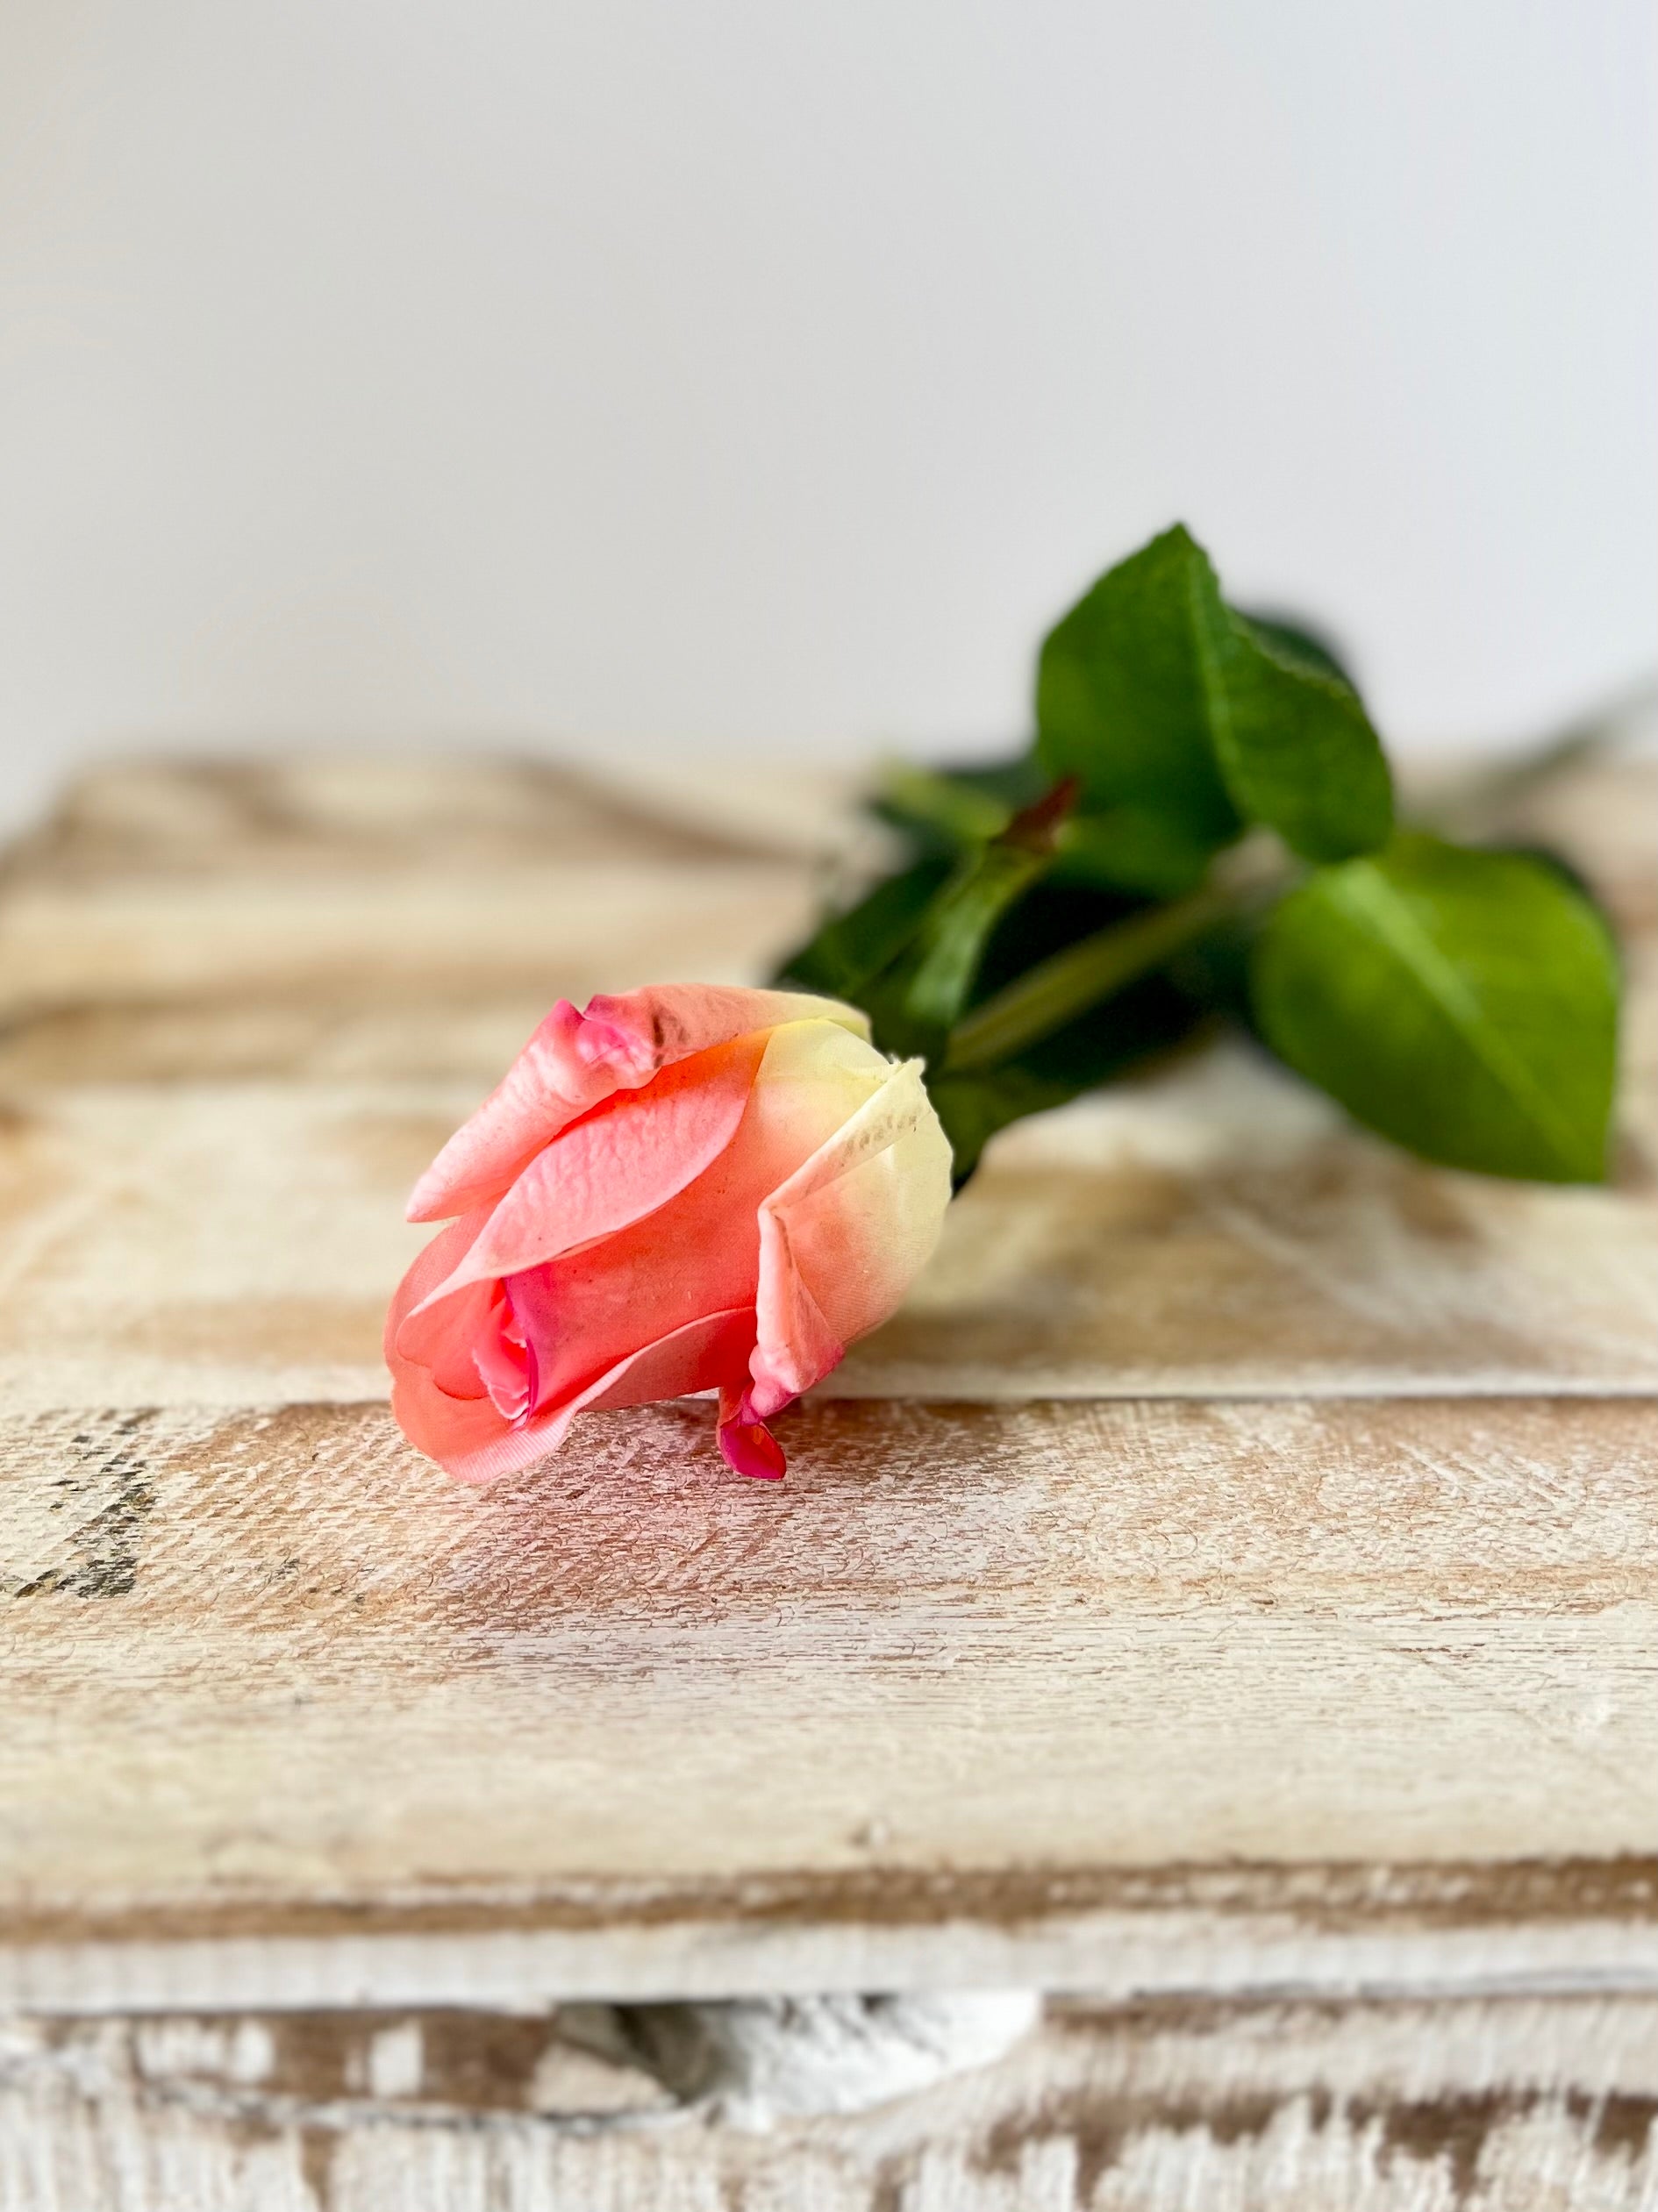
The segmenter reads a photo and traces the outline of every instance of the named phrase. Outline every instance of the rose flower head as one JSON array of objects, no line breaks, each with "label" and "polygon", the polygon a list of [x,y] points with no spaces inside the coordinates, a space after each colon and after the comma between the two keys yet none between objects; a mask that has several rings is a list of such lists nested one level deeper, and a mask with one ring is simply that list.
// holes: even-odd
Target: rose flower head
[{"label": "rose flower head", "polygon": [[554,1449],[576,1414],[718,1388],[719,1448],[739,1473],[780,1477],[784,1458],[765,1423],[836,1366],[847,1345],[890,1316],[935,1245],[951,1189],[951,1149],[922,1083],[920,1062],[891,1063],[872,1046],[863,1014],[832,1000],[779,992],[673,984],[553,1009],[492,1095],[447,1144],[411,1197],[411,1221],[452,1219],[414,1262],[394,1296],[384,1336],[396,1419],[414,1444],[461,1480],[484,1482]]}]

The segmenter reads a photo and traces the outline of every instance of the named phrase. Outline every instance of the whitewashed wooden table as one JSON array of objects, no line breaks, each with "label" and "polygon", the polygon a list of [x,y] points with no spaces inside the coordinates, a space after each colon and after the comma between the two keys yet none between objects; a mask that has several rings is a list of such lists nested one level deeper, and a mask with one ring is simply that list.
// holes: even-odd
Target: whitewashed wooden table
[{"label": "whitewashed wooden table", "polygon": [[[1604,768],[1553,795],[1549,822],[1618,910],[1633,973],[1619,1179],[1608,1191],[1522,1189],[1427,1169],[1384,1149],[1240,1046],[1209,1052],[1000,1140],[906,1310],[792,1416],[782,1489],[727,1478],[698,1406],[589,1417],[561,1459],[482,1493],[455,1488],[405,1447],[386,1416],[377,1336],[388,1292],[421,1236],[400,1220],[405,1187],[554,998],[677,976],[747,980],[810,915],[830,815],[813,795],[701,778],[641,796],[529,767],[351,764],[109,770],[82,786],[0,881],[0,2207],[6,2212],[986,2212],[1615,2208],[1658,2202],[1658,781]],[[999,2059],[856,2113],[782,2117],[765,2133],[676,2100],[642,2058],[653,2001],[962,1989],[1046,1992],[1043,2018]]]}]

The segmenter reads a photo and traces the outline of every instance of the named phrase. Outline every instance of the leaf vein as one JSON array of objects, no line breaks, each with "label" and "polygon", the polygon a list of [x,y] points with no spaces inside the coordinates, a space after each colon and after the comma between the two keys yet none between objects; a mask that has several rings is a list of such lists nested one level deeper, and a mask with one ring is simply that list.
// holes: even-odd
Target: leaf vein
[{"label": "leaf vein", "polygon": [[1370,863],[1354,864],[1330,889],[1361,925],[1369,925],[1392,950],[1438,1004],[1474,1054],[1507,1089],[1564,1165],[1569,1168],[1576,1156],[1569,1129],[1522,1060],[1509,1050],[1454,963],[1448,960],[1404,898]]}]

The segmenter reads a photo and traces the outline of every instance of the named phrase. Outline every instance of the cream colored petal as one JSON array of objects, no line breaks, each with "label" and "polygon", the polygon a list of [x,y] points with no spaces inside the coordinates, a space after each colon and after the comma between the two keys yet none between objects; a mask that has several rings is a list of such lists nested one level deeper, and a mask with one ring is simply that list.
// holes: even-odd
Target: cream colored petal
[{"label": "cream colored petal", "polygon": [[890,1316],[936,1245],[951,1193],[952,1150],[921,1080],[922,1062],[885,1067],[884,1080],[760,1209],[761,1247],[753,1402],[762,1418],[829,1373],[848,1344]]},{"label": "cream colored petal", "polygon": [[783,1024],[770,1033],[755,1079],[742,1142],[770,1163],[769,1181],[761,1187],[776,1189],[886,1086],[894,1066],[863,1037],[819,1016]]}]

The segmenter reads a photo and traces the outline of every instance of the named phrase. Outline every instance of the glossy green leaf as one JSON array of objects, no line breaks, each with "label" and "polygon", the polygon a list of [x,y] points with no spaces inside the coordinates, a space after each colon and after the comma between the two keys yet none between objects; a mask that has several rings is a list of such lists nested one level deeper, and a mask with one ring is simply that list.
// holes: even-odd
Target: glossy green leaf
[{"label": "glossy green leaf", "polygon": [[1245,817],[1275,829],[1294,853],[1314,861],[1339,860],[1376,850],[1387,841],[1394,820],[1391,778],[1379,740],[1355,692],[1341,675],[1315,663],[1304,650],[1307,641],[1290,637],[1281,627],[1254,624],[1226,610],[1217,593],[1200,595],[1211,735],[1228,788]]},{"label": "glossy green leaf", "polygon": [[1316,873],[1279,905],[1258,938],[1252,964],[1253,996],[1261,1031],[1280,1056],[1376,1131],[1426,1157],[1465,1168],[1545,1181],[1594,1181],[1604,1176],[1615,1072],[1619,981],[1615,949],[1602,916],[1562,873],[1528,855],[1461,848],[1423,834],[1400,836],[1383,854]]},{"label": "glossy green leaf", "polygon": [[1205,677],[1194,618],[1194,592],[1213,587],[1206,560],[1185,530],[1177,525],[1106,573],[1048,634],[1040,654],[1036,695],[1039,755],[1052,774],[1079,777],[1084,812],[1124,807],[1160,817],[1210,851],[1231,840],[1242,825],[1211,740]]},{"label": "glossy green leaf", "polygon": [[1184,844],[1211,853],[1252,820],[1274,829],[1303,857],[1327,861],[1379,848],[1392,827],[1391,785],[1382,749],[1356,694],[1326,649],[1293,624],[1247,619],[1226,607],[1206,553],[1179,524],[1102,577],[1044,641],[1037,678],[1038,753],[1050,772],[1080,778],[1085,814],[1123,808],[1164,822]]},{"label": "glossy green leaf", "polygon": [[848,910],[826,919],[811,938],[783,961],[775,980],[847,999],[869,1014],[875,1042],[887,1052],[937,1059],[952,1027],[976,986],[984,954],[999,929],[1053,865],[1054,829],[1069,803],[1068,792],[1055,788],[1009,819],[998,837],[963,847],[954,863],[933,852],[879,884]]},{"label": "glossy green leaf", "polygon": [[999,991],[976,1003],[953,1028],[943,1064],[951,1074],[995,1066],[1018,1056],[1117,996],[1139,979],[1162,969],[1232,916],[1231,903],[1221,893],[1199,892],[1184,900],[1149,904],[1026,967]]}]

